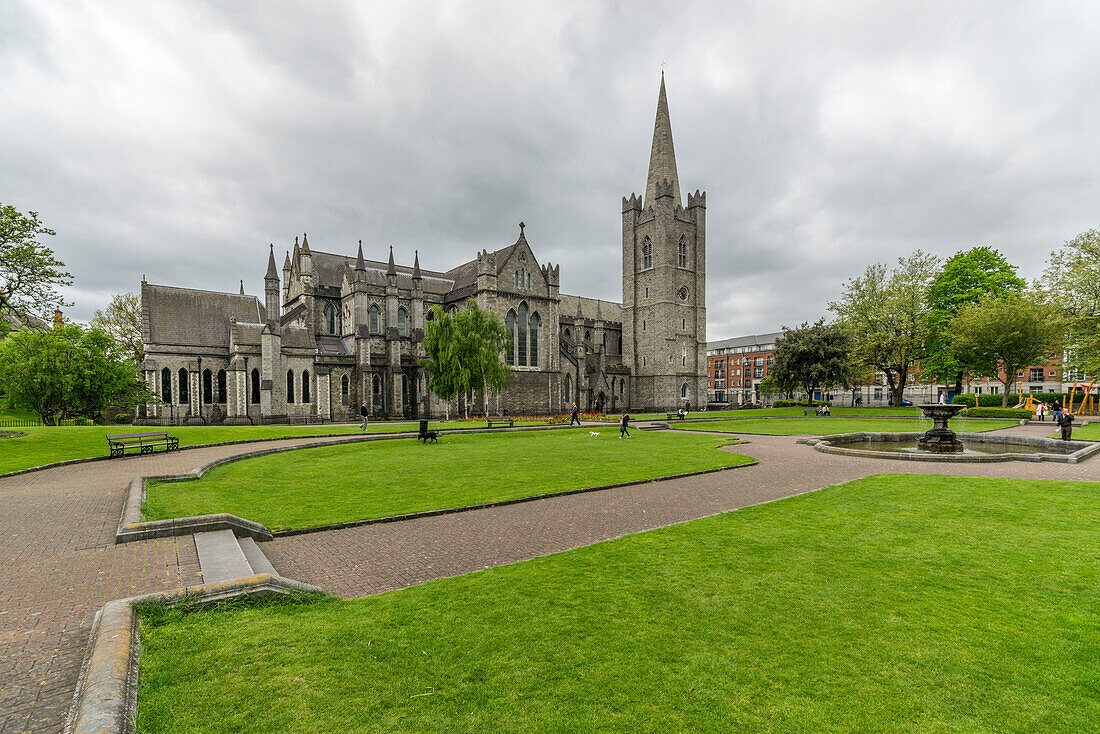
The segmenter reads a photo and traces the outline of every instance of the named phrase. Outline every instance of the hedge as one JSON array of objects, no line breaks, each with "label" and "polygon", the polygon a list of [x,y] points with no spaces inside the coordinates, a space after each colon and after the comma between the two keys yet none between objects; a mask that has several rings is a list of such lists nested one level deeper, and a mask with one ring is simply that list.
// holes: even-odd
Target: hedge
[{"label": "hedge", "polygon": [[[976,395],[968,393],[954,396],[952,402],[956,404],[963,404],[974,408],[976,398],[978,407],[1001,407],[1004,398],[1003,394],[986,394]],[[1035,400],[1048,403],[1058,400],[1064,405],[1068,399],[1068,393],[1031,393],[1031,395]],[[1020,402],[1018,393],[1009,393],[1008,404],[1013,407]],[[1023,393],[1025,401],[1030,393]],[[1075,396],[1075,402],[1079,402],[1080,398]]]},{"label": "hedge", "polygon": [[967,408],[966,416],[976,418],[997,418],[1026,419],[1031,418],[1033,414],[1030,410],[1025,409],[982,407]]},{"label": "hedge", "polygon": [[831,403],[824,401],[815,401],[777,400],[772,403],[772,407],[776,408],[791,407],[814,407],[822,405],[831,405]]}]

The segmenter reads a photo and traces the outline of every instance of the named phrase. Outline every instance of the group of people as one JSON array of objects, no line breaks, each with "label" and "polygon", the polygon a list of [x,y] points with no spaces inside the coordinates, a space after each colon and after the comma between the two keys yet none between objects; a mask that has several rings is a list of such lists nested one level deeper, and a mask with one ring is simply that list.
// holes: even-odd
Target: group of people
[{"label": "group of people", "polygon": [[831,406],[827,403],[818,405],[816,413],[819,416],[831,416]]},{"label": "group of people", "polygon": [[1056,399],[1049,405],[1045,402],[1040,402],[1035,412],[1041,422],[1045,420],[1046,412],[1050,412],[1055,423],[1059,426],[1062,440],[1070,440],[1074,418],[1073,414],[1063,409],[1063,406],[1060,400]]},{"label": "group of people", "polygon": [[[619,424],[620,430],[619,438],[630,437],[628,430],[629,422],[630,418],[627,411],[623,410]],[[577,404],[573,403],[571,408],[570,421],[570,428],[575,422],[578,426],[582,425],[579,419],[579,409]]]}]

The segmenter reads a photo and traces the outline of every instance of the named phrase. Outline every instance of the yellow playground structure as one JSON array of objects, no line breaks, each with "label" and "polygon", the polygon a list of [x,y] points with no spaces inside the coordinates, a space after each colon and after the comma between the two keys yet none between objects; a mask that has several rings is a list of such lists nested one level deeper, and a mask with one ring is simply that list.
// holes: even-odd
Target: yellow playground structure
[{"label": "yellow playground structure", "polygon": [[[1064,411],[1078,416],[1083,415],[1087,416],[1096,415],[1100,406],[1100,385],[1096,385],[1096,380],[1092,380],[1086,385],[1080,382],[1074,382],[1063,407]],[[1022,381],[1017,381],[1019,403],[1015,407],[1019,409],[1025,409],[1035,412],[1040,402],[1032,395],[1023,393]]]}]

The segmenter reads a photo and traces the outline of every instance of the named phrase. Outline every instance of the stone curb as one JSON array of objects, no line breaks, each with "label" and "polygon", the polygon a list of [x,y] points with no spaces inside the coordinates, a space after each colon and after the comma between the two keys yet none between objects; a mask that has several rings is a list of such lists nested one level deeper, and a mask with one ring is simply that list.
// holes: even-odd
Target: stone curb
[{"label": "stone curb", "polygon": [[[416,433],[407,433],[352,435],[339,439],[316,444],[274,447],[220,458],[184,474],[174,475],[152,475],[145,477],[134,477],[128,486],[127,494],[115,539],[116,544],[153,538],[186,535],[198,532],[232,529],[236,535],[250,537],[258,541],[272,540],[273,534],[264,525],[231,514],[225,513],[152,521],[141,521],[146,494],[145,483],[149,479],[168,482],[200,479],[208,470],[246,459],[295,450],[311,449],[357,442],[404,439],[415,437]],[[531,430],[561,429],[560,425],[488,429],[451,429],[448,434],[461,434]],[[250,439],[232,443],[249,443],[284,439]],[[213,444],[209,447],[229,444]]]},{"label": "stone curb", "polygon": [[[1076,464],[1100,451],[1100,443],[1077,441],[1071,442],[1083,444],[1082,448],[1071,454],[1019,453],[964,455],[952,454],[922,454],[864,450],[831,443],[838,439],[846,439],[850,442],[869,440],[884,441],[899,441],[919,438],[923,433],[889,433],[855,432],[848,434],[840,434],[824,437],[814,437],[799,439],[797,443],[811,446],[818,451],[831,454],[880,459],[949,463],[995,463],[1013,461],[1044,462]],[[1042,446],[1051,439],[1004,435],[990,435],[986,433],[957,433],[960,438],[973,437],[986,442],[1010,445]]]},{"label": "stone curb", "polygon": [[139,639],[138,618],[133,606],[146,602],[157,601],[173,606],[185,599],[198,603],[211,603],[244,595],[261,596],[271,594],[324,593],[316,587],[293,580],[267,574],[259,574],[224,583],[204,585],[166,592],[160,592],[107,602],[96,614],[73,700],[64,730],[64,734],[130,734],[134,729],[137,695]]},{"label": "stone curb", "polygon": [[[415,437],[418,431],[408,431],[389,433],[363,434],[350,433],[316,434],[270,438],[241,439],[207,444],[199,444],[180,447],[177,451],[183,451],[253,443],[321,438],[337,436],[353,437],[359,440],[367,440],[385,438],[402,438]],[[0,474],[0,479],[66,466],[110,460],[114,458],[131,458],[143,456],[142,454],[127,454],[123,457],[95,456],[59,461]],[[522,426],[495,428],[468,428],[438,429],[447,434],[501,432],[525,430],[539,430],[569,428],[567,425],[554,424],[552,425]],[[331,442],[327,445],[338,442]]]}]

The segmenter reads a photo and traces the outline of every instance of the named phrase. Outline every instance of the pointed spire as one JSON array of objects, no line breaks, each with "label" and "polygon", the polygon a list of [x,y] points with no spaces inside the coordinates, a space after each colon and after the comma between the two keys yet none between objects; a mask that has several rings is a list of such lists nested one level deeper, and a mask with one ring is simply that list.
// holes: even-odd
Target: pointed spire
[{"label": "pointed spire", "polygon": [[279,277],[273,252],[273,244],[270,244],[269,251],[269,261],[265,278],[265,280],[270,279],[278,280]]},{"label": "pointed spire", "polygon": [[295,236],[295,241],[293,251],[292,260],[296,265],[300,257],[301,251],[299,244],[298,238],[299,237]]},{"label": "pointed spire", "polygon": [[577,306],[575,319],[578,321],[582,320],[581,297],[577,296]]},{"label": "pointed spire", "polygon": [[386,270],[387,275],[397,275],[393,254],[393,249],[392,244],[390,247],[388,264],[387,271]]},{"label": "pointed spire", "polygon": [[308,244],[307,234],[304,233],[302,241],[302,255],[310,255],[311,253]]},{"label": "pointed spire", "polygon": [[240,289],[239,294],[243,296],[245,295],[245,292],[243,284],[243,279],[241,279],[240,284]]},{"label": "pointed spire", "polygon": [[365,263],[363,255],[362,242],[360,238],[358,247],[358,251],[355,268],[356,271],[365,271]]},{"label": "pointed spire", "polygon": [[291,267],[290,255],[289,251],[286,251],[283,267],[284,270],[289,270]]},{"label": "pointed spire", "polygon": [[681,206],[680,189],[674,151],[673,141],[665,88],[664,75],[662,71],[661,83],[657,108],[649,169],[644,201],[644,207],[652,206],[656,203],[658,185],[666,180],[672,185],[673,205]]},{"label": "pointed spire", "polygon": [[422,278],[421,272],[419,264],[418,253],[416,249],[414,257],[414,263],[412,277],[413,280],[421,280]]},{"label": "pointed spire", "polygon": [[602,316],[601,303],[600,299],[597,299],[596,315],[595,319],[602,322]]}]

